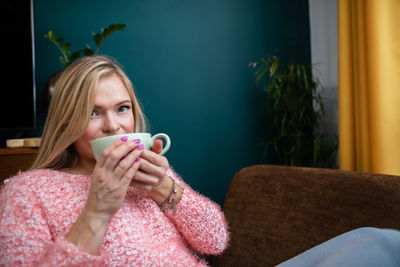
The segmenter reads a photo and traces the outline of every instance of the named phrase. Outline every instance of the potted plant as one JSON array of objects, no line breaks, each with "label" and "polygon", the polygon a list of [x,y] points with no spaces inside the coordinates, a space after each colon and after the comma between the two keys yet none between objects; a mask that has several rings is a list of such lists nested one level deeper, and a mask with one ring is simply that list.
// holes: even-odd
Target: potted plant
[{"label": "potted plant", "polygon": [[325,167],[330,167],[335,166],[337,146],[337,137],[323,133],[323,125],[321,120],[324,115],[324,107],[322,99],[317,89],[320,84],[318,80],[314,77],[310,66],[292,63],[282,66],[276,56],[267,58],[263,58],[259,61],[251,64],[255,68],[256,80],[257,84],[262,84],[263,89],[269,93],[271,104],[270,106],[273,123],[273,137],[268,140],[266,144],[266,149],[272,147],[276,157],[278,164],[294,166]]}]

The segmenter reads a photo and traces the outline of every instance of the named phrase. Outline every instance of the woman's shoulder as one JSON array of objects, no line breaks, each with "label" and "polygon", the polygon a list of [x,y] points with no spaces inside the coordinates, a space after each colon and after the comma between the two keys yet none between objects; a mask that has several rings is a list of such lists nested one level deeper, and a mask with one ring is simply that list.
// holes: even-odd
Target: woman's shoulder
[{"label": "woman's shoulder", "polygon": [[35,188],[41,190],[46,190],[44,189],[51,185],[61,184],[75,180],[77,177],[81,177],[81,175],[77,175],[71,174],[61,171],[49,169],[37,169],[28,171],[20,172],[14,176],[4,180],[4,187],[9,189],[12,188],[16,188],[20,189],[24,188],[28,188],[28,190],[34,190]]},{"label": "woman's shoulder", "polygon": [[58,173],[57,171],[49,169],[35,169],[37,170],[32,170],[20,172],[13,176],[9,178],[4,180],[5,185],[12,183],[10,184],[22,184],[36,182],[43,179],[55,177]]},{"label": "woman's shoulder", "polygon": [[[66,192],[75,191],[83,192],[90,182],[89,176],[67,173],[62,171],[47,169],[38,169],[29,171],[21,172],[14,176],[4,181],[4,184],[0,191],[0,202],[8,203],[11,204],[17,201],[24,201],[24,199],[36,200],[39,199],[45,200],[45,202],[50,202],[59,198],[65,196]],[[1,207],[3,203],[0,203]]]},{"label": "woman's shoulder", "polygon": [[32,171],[28,171],[20,172],[14,176],[11,177],[5,180],[1,188],[0,195],[1,206],[7,205],[12,206],[17,204],[24,199],[30,199],[34,195],[38,188],[42,188],[45,190],[42,185],[38,181],[41,179],[43,171],[41,170],[34,170]]}]

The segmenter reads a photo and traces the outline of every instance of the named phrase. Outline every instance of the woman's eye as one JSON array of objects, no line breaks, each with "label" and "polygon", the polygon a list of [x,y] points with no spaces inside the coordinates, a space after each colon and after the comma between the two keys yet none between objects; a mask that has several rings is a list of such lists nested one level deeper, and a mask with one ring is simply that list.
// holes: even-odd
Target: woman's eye
[{"label": "woman's eye", "polygon": [[119,112],[125,112],[129,110],[130,108],[130,106],[124,105],[125,106],[121,106],[119,109]]},{"label": "woman's eye", "polygon": [[98,112],[94,110],[93,112],[92,110],[91,117],[99,116],[98,115],[100,114]]}]

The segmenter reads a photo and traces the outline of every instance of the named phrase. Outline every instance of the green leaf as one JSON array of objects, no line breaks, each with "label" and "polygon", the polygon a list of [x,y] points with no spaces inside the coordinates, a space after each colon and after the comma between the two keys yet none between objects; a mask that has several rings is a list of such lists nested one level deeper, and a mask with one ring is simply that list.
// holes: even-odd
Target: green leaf
[{"label": "green leaf", "polygon": [[64,52],[68,51],[69,47],[70,47],[70,43],[65,43],[62,47],[62,51]]},{"label": "green leaf", "polygon": [[[62,42],[63,42],[63,38],[61,38],[59,37],[56,41],[57,44],[61,46]],[[55,38],[55,35],[54,36]]]},{"label": "green leaf", "polygon": [[75,60],[81,56],[81,54],[82,50],[78,50],[78,51],[73,52],[70,57],[71,58],[71,62],[75,61]]},{"label": "green leaf", "polygon": [[85,56],[92,56],[94,53],[92,49],[90,48],[86,48],[82,51]]},{"label": "green leaf", "polygon": [[99,47],[102,45],[103,41],[103,37],[102,35],[98,33],[99,34],[95,34],[94,36],[94,40],[98,48]]},{"label": "green leaf", "polygon": [[69,63],[70,65],[70,61],[69,59],[65,59],[65,58],[60,56],[59,59],[64,68],[68,67]]},{"label": "green leaf", "polygon": [[125,28],[126,24],[113,24],[109,26],[111,27],[113,31],[123,30]]},{"label": "green leaf", "polygon": [[108,28],[104,29],[103,28],[102,32],[104,39],[105,39],[113,32]]},{"label": "green leaf", "polygon": [[268,71],[266,68],[260,69],[260,72],[257,73],[256,81],[259,82],[263,79],[265,75]]},{"label": "green leaf", "polygon": [[44,38],[51,40],[53,34],[51,30],[49,30],[47,34],[44,35]]},{"label": "green leaf", "polygon": [[104,39],[108,38],[110,34],[114,32],[119,30],[123,30],[125,28],[126,24],[112,24],[107,27],[107,28],[102,31]]},{"label": "green leaf", "polygon": [[55,34],[51,34],[50,36],[50,40],[54,42],[56,42],[56,35]]}]

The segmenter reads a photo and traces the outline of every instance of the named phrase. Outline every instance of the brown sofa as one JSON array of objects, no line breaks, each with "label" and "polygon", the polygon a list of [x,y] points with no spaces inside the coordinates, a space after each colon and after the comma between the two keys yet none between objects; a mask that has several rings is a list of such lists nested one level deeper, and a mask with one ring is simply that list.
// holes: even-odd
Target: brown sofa
[{"label": "brown sofa", "polygon": [[353,229],[366,226],[385,228],[400,229],[400,176],[396,176],[325,169],[263,165],[258,165],[245,168],[236,173],[229,187],[223,207],[231,231],[231,240],[228,248],[221,256],[209,258],[212,266],[274,266],[302,252],[335,236]]}]

